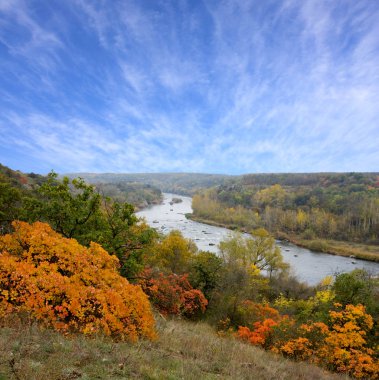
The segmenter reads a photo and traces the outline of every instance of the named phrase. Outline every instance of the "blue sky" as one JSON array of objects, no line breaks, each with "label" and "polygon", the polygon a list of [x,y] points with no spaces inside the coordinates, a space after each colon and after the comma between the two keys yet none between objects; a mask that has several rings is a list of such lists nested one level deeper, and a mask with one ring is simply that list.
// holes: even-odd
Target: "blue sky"
[{"label": "blue sky", "polygon": [[15,169],[45,173],[53,169],[58,172],[201,172],[224,173],[346,171],[379,171],[379,0],[373,0],[171,0],[98,1],[92,0],[42,1],[0,0],[0,162]]}]

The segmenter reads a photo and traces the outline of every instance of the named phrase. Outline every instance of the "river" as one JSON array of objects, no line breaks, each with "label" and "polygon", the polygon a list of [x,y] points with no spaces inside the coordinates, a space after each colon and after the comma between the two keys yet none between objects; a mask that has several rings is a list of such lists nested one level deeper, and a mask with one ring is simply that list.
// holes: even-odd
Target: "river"
[{"label": "river", "polygon": [[[192,198],[173,194],[164,193],[164,199],[162,204],[153,206],[137,213],[137,216],[145,218],[148,224],[161,232],[166,233],[175,229],[181,231],[184,237],[192,239],[196,244],[200,250],[205,250],[218,253],[218,244],[233,232],[229,229],[213,226],[186,219],[185,214],[192,212]],[[363,268],[374,274],[379,274],[379,263],[372,262],[327,254],[319,252],[314,252],[287,242],[277,241],[276,243],[280,248],[285,261],[290,264],[292,273],[296,275],[299,280],[306,282],[311,285],[315,285],[326,276],[341,272],[348,272],[356,268]],[[172,197],[181,198],[183,202],[170,205]]]}]

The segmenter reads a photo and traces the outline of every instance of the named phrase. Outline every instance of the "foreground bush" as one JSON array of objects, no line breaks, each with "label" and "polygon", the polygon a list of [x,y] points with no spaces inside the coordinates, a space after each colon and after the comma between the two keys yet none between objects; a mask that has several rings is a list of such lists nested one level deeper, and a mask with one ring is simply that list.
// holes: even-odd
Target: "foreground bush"
[{"label": "foreground bush", "polygon": [[249,342],[254,345],[258,345],[264,348],[269,348],[274,327],[279,325],[283,318],[277,310],[268,306],[250,301],[245,301],[241,307],[243,310],[245,315],[245,319],[249,318],[251,322],[246,326],[239,326],[237,334],[238,337]]},{"label": "foreground bush", "polygon": [[134,340],[140,337],[154,338],[154,322],[148,299],[139,286],[132,285],[118,273],[119,260],[114,256],[110,256],[100,245],[93,243],[87,248],[79,244],[76,240],[64,238],[53,230],[46,224],[39,222],[30,225],[24,222],[13,222],[14,233],[0,237],[0,316],[5,316],[15,312],[26,312],[35,319],[62,332],[81,332],[89,335],[101,332],[122,340],[129,339]]},{"label": "foreground bush", "polygon": [[[297,329],[293,329],[294,320],[286,320],[290,323],[278,323],[269,318],[260,323],[255,323],[253,329],[243,326],[239,327],[238,336],[242,339],[246,340],[255,345],[260,345],[272,351],[297,360],[306,360],[335,371],[349,374],[357,378],[378,379],[379,373],[379,363],[375,356],[375,348],[371,348],[368,343],[367,337],[374,327],[373,319],[366,311],[363,305],[347,305],[343,309],[341,304],[335,304],[336,310],[330,310],[328,324],[321,322],[316,322],[300,325]],[[288,330],[292,330],[292,337],[288,336]]]}]

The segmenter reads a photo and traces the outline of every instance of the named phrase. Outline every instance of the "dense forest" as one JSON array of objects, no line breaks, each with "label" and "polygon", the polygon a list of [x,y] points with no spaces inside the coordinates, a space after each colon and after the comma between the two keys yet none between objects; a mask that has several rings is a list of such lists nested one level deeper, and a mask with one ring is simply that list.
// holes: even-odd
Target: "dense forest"
[{"label": "dense forest", "polygon": [[[174,318],[196,322],[203,321],[209,324],[219,336],[238,340],[274,353],[281,357],[308,362],[332,371],[348,374],[357,378],[378,378],[379,364],[377,355],[379,304],[378,280],[363,270],[337,274],[324,280],[315,287],[310,287],[291,276],[273,237],[263,228],[254,229],[249,237],[237,233],[219,244],[220,254],[199,251],[193,241],[186,239],[177,230],[163,236],[135,216],[133,205],[104,195],[82,179],[59,178],[54,172],[45,177],[10,171],[4,168],[0,184],[0,326],[0,340],[8,332],[36,324],[72,337],[82,335],[91,337],[108,336],[113,342],[112,351],[122,342],[134,342],[140,338],[154,341],[158,351],[161,338],[158,321]],[[0,364],[0,375],[21,379],[23,368],[20,357],[29,355],[30,348],[22,347],[22,354],[11,346],[12,356]],[[125,376],[128,370],[125,362],[118,370]],[[183,332],[173,329],[170,336],[181,336]],[[281,195],[286,186],[275,185]],[[213,189],[205,193],[211,195],[218,190]],[[49,357],[50,349],[40,361]]]},{"label": "dense forest", "polygon": [[[379,244],[379,177],[377,173],[345,173],[343,174],[289,174],[247,175],[237,179],[227,185],[222,185],[200,192],[194,196],[193,201],[194,216],[242,229],[247,230],[263,226],[278,237],[286,236],[296,240],[312,242],[311,249],[328,251],[328,241],[344,241],[374,246]],[[369,246],[368,251],[376,250]]]}]

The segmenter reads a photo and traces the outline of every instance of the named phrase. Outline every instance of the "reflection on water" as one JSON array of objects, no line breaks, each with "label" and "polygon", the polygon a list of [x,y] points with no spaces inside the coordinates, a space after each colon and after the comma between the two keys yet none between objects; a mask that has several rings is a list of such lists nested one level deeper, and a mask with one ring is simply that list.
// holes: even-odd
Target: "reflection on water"
[{"label": "reflection on water", "polygon": [[[185,237],[193,239],[200,250],[205,250],[217,253],[219,242],[225,239],[232,231],[219,227],[211,226],[186,219],[185,214],[192,212],[191,203],[191,198],[173,194],[164,194],[164,199],[163,204],[150,207],[137,213],[138,217],[144,217],[149,224],[161,232],[166,233],[174,229],[180,230]],[[375,263],[367,261],[326,254],[319,252],[314,252],[294,245],[290,243],[277,241],[277,244],[281,249],[285,261],[290,264],[292,270],[300,280],[308,282],[310,284],[316,284],[323,278],[328,275],[332,275],[337,272],[345,272],[350,271],[356,268],[364,268],[374,273],[379,273],[379,263]],[[173,197],[180,198],[184,201],[180,203],[169,204]]]}]

